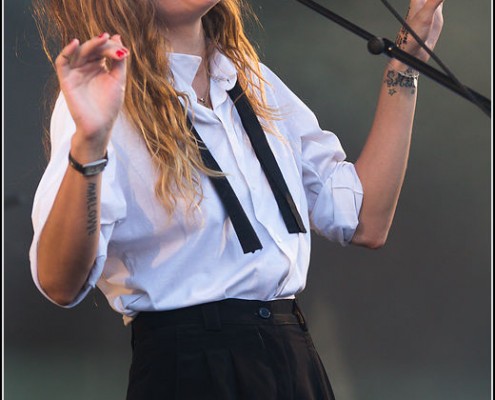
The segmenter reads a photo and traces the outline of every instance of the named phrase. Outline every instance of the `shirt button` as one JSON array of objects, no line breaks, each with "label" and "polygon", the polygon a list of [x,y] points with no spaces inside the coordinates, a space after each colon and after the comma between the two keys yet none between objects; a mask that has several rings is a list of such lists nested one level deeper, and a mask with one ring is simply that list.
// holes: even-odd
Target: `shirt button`
[{"label": "shirt button", "polygon": [[270,310],[268,308],[264,307],[260,307],[258,311],[258,314],[261,318],[266,319],[270,318],[271,314]]}]

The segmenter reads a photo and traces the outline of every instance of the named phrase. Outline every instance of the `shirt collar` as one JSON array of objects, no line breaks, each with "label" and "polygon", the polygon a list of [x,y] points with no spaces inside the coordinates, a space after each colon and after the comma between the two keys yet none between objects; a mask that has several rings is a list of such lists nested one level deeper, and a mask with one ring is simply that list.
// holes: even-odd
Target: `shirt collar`
[{"label": "shirt collar", "polygon": [[212,57],[210,64],[210,71],[212,80],[225,90],[227,91],[233,88],[237,79],[237,71],[232,61],[222,53],[220,51],[216,50]]},{"label": "shirt collar", "polygon": [[197,72],[202,61],[201,57],[193,55],[177,53],[169,53],[168,55],[172,74],[174,82],[174,86],[178,89],[183,89],[185,85],[187,87],[191,87],[195,76]]},{"label": "shirt collar", "polygon": [[[170,68],[174,79],[174,85],[177,89],[189,92],[202,60],[201,56],[177,53],[169,53]],[[210,62],[210,72],[212,80],[225,90],[230,90],[235,84],[237,76],[237,72],[234,65],[231,60],[219,51],[215,49]]]}]

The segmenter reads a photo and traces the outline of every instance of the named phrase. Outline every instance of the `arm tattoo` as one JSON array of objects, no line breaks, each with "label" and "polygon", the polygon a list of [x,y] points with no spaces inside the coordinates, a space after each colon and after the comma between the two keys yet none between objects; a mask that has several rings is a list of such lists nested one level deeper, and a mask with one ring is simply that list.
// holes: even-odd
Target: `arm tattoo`
[{"label": "arm tattoo", "polygon": [[411,76],[414,71],[409,67],[404,73],[400,73],[392,69],[388,69],[384,82],[387,86],[388,90],[388,94],[392,96],[397,92],[399,88],[403,88],[410,89],[411,94],[416,94],[416,78]]},{"label": "arm tattoo", "polygon": [[408,42],[409,32],[403,27],[402,27],[396,39],[396,41],[395,43],[398,48],[403,49],[404,49]]},{"label": "arm tattoo", "polygon": [[96,183],[89,183],[87,189],[86,198],[87,196],[87,232],[88,236],[92,235],[96,232],[97,228],[97,202]]},{"label": "arm tattoo", "polygon": [[[405,48],[408,42],[409,32],[404,26],[402,26],[396,38],[396,39],[395,43],[398,48],[403,49]],[[410,12],[410,8],[409,6],[405,19],[407,21]]]}]

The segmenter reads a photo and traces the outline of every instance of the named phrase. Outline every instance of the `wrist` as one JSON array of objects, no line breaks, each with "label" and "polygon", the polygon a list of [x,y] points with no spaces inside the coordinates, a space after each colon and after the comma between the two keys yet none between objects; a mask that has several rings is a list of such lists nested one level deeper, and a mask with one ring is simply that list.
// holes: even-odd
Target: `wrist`
[{"label": "wrist", "polygon": [[403,76],[417,79],[420,75],[418,71],[408,65],[403,63],[396,59],[391,59],[393,60],[390,60],[387,66],[387,71],[392,70]]},{"label": "wrist", "polygon": [[71,143],[70,153],[72,157],[82,164],[89,163],[102,159],[107,154],[107,148],[108,144],[106,140],[94,139],[88,139],[81,134],[76,131],[72,138]]},{"label": "wrist", "polygon": [[388,94],[392,96],[400,91],[404,91],[408,92],[412,95],[416,95],[419,73],[413,69],[403,64],[399,65],[391,63],[390,62],[386,69],[385,73],[385,77],[383,82],[386,87]]},{"label": "wrist", "polygon": [[70,152],[69,153],[68,158],[70,166],[75,170],[81,174],[86,177],[90,177],[101,174],[105,168],[108,162],[108,153],[105,153],[105,156],[101,159],[91,162],[82,164],[74,158]]}]

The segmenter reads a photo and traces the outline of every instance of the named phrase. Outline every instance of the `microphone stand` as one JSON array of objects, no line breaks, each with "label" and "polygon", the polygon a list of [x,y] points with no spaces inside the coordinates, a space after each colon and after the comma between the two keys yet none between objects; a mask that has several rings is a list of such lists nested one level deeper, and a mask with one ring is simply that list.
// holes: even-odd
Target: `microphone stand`
[{"label": "microphone stand", "polygon": [[454,92],[478,106],[487,116],[491,117],[491,100],[490,100],[477,92],[463,85],[459,86],[459,84],[450,77],[397,47],[393,42],[388,39],[378,37],[370,33],[358,26],[343,18],[312,0],[295,0],[310,8],[367,41],[368,50],[371,54],[378,55],[383,53],[392,58],[394,58],[406,64],[440,84],[450,89]]}]

